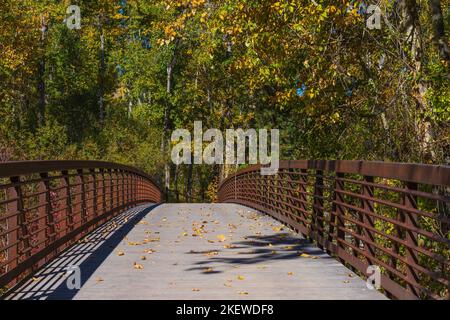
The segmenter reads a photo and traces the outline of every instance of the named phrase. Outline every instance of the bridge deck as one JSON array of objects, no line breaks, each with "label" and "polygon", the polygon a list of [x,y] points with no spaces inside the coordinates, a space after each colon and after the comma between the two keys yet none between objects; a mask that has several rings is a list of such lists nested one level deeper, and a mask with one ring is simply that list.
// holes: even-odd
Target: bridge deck
[{"label": "bridge deck", "polygon": [[[65,252],[23,285],[9,293],[7,299],[387,299],[380,293],[366,288],[365,282],[338,262],[273,219],[248,208],[232,204],[164,204],[159,206],[145,205],[127,211],[93,232],[88,237]],[[69,265],[80,266],[81,289],[68,290],[66,270]]]}]

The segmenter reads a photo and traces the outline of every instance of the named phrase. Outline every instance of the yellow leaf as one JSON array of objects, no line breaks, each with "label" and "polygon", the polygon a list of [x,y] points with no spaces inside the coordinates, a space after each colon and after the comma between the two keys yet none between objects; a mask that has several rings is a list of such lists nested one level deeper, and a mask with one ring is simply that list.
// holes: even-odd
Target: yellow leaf
[{"label": "yellow leaf", "polygon": [[223,242],[227,239],[226,238],[223,234],[219,234],[221,235],[217,235],[217,240],[218,238],[219,242]]},{"label": "yellow leaf", "polygon": [[245,280],[245,277],[241,275],[238,275],[237,278],[239,280]]},{"label": "yellow leaf", "polygon": [[144,268],[143,265],[139,264],[135,262],[134,264],[134,268],[137,269],[143,269]]},{"label": "yellow leaf", "polygon": [[311,256],[308,254],[304,253],[300,253],[300,256],[305,258],[309,258]]}]

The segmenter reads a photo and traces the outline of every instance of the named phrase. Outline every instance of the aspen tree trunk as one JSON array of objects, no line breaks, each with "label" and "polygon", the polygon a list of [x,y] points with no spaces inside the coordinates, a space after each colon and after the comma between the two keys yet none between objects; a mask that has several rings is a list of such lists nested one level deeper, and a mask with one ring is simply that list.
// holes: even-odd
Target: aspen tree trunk
[{"label": "aspen tree trunk", "polygon": [[[177,44],[176,42],[172,57],[167,67],[167,71],[166,88],[167,98],[164,111],[164,118],[163,133],[161,145],[161,150],[164,154],[168,154],[168,142],[169,138],[168,136],[170,128],[170,119],[171,103],[169,99],[171,95],[173,86],[173,69],[175,65],[176,61],[176,56]],[[165,174],[165,187],[167,193],[170,188],[170,159],[167,159],[164,170]]]},{"label": "aspen tree trunk", "polygon": [[[400,24],[409,52],[409,57],[414,69],[414,75],[417,80],[417,88],[415,88],[413,93],[416,103],[418,114],[421,115],[430,107],[427,104],[426,96],[428,88],[421,75],[422,71],[423,45],[421,33],[421,28],[419,20],[419,8],[416,0],[399,0],[400,18]],[[421,157],[423,162],[427,161],[434,162],[436,157],[433,147],[434,140],[432,126],[429,120],[419,117],[416,123],[416,133],[419,140]]]},{"label": "aspen tree trunk", "polygon": [[39,98],[38,111],[37,116],[38,126],[42,126],[45,122],[46,95],[45,78],[46,63],[45,56],[45,44],[47,31],[48,27],[48,22],[43,14],[41,17],[41,37],[40,42],[42,53],[38,69],[38,88]]},{"label": "aspen tree trunk", "polygon": [[445,27],[440,0],[429,0],[429,4],[430,8],[432,24],[433,28],[433,39],[436,46],[439,52],[441,59],[448,63],[450,62],[450,55],[448,46],[447,42],[448,40],[445,34]]},{"label": "aspen tree trunk", "polygon": [[193,164],[188,164],[187,174],[186,191],[185,197],[187,202],[192,202],[192,188],[193,180],[192,182],[193,172]]},{"label": "aspen tree trunk", "polygon": [[103,126],[105,118],[104,99],[104,92],[105,72],[106,68],[105,63],[105,42],[103,30],[103,24],[102,17],[98,15],[98,26],[100,37],[100,42],[99,59],[100,61],[99,65],[98,96],[99,116],[100,122]]}]

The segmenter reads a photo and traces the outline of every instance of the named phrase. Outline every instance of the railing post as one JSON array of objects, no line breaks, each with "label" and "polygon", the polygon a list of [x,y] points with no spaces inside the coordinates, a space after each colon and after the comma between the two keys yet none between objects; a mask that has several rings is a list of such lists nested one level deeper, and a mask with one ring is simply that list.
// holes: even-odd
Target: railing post
[{"label": "railing post", "polygon": [[67,231],[66,229],[63,235],[64,235],[73,230],[74,224],[73,217],[71,191],[71,187],[70,182],[69,175],[68,171],[62,171],[61,174],[62,176],[60,184],[63,189],[61,191],[61,195],[66,199],[60,202],[64,206],[66,206],[66,210],[64,210],[66,217],[66,225]]},{"label": "railing post", "polygon": [[109,179],[108,180],[109,198],[109,210],[112,211],[114,207],[114,194],[113,189],[114,191],[113,171],[112,169],[109,169],[108,172]]},{"label": "railing post", "polygon": [[[17,236],[18,234],[17,254],[17,258],[25,253],[25,256],[28,257],[31,255],[31,251],[30,236],[27,224],[23,199],[22,186],[21,187],[20,177],[12,177],[10,181],[13,185],[12,193],[17,197],[17,221],[18,231]],[[20,243],[22,243],[23,249],[20,248]]]},{"label": "railing post", "polygon": [[[50,189],[49,178],[48,173],[41,173],[40,176],[41,180],[38,187],[39,197],[39,211],[38,209],[39,221],[38,228],[44,230],[38,236],[38,241],[43,242],[41,247],[37,249],[39,250],[45,247],[50,243],[54,242],[57,237],[57,233],[55,223],[55,218],[53,213],[52,202],[52,198],[50,193]],[[53,251],[53,255],[57,255],[57,251]],[[44,220],[44,223],[40,222]]]},{"label": "railing post", "polygon": [[[302,169],[301,168],[299,177],[298,188],[300,208],[301,209],[300,213],[302,216],[305,222],[303,222],[306,231],[310,228],[307,223],[307,222],[309,218],[307,214],[305,213],[308,211],[307,204],[308,200],[307,199],[307,187],[306,189],[308,176],[307,175],[307,169]],[[310,236],[306,234],[303,236],[305,236],[309,237]]]},{"label": "railing post", "polygon": [[124,172],[123,170],[120,170],[121,184],[121,205],[123,211],[125,209],[126,201],[125,181]]},{"label": "railing post", "polygon": [[323,239],[323,226],[324,228],[323,219],[324,215],[323,210],[323,170],[316,170],[316,176],[314,188],[314,195],[313,218],[313,224],[317,234],[316,238],[317,244],[319,248],[323,249],[323,245],[320,239],[324,240]]},{"label": "railing post", "polygon": [[[336,243],[338,250],[346,250],[342,242],[346,241],[345,240],[345,233],[343,229],[345,226],[345,221],[344,214],[345,216],[345,211],[341,203],[345,203],[344,195],[340,192],[345,190],[345,185],[343,180],[344,174],[337,171],[335,180],[334,195],[335,201],[333,206],[333,210],[335,217],[335,222],[336,226],[335,231],[335,235]],[[340,258],[339,251],[338,253],[339,258],[342,263],[346,263]],[[339,201],[340,203],[335,203]]]},{"label": "railing post", "polygon": [[107,212],[106,195],[106,188],[105,179],[104,170],[105,169],[101,168],[99,170],[99,175],[100,179],[99,181],[100,185],[98,189],[99,190],[101,190],[100,195],[101,195],[100,200],[100,214],[104,214]]},{"label": "railing post", "polygon": [[[407,229],[406,232],[406,241],[408,245],[406,249],[406,263],[407,261],[406,278],[414,284],[417,284],[419,280],[416,270],[410,265],[418,264],[417,254],[412,248],[418,247],[418,242],[417,233]],[[418,187],[417,183],[405,182],[405,192],[403,196],[403,204],[406,208],[413,209],[417,209],[417,197],[408,192],[411,191],[416,191]],[[411,227],[418,228],[417,216],[414,214],[405,210],[403,213],[404,223]],[[420,294],[416,287],[409,282],[406,289],[417,296],[420,296]]]},{"label": "railing post", "polygon": [[97,184],[96,173],[95,168],[89,169],[90,173],[90,178],[89,187],[90,191],[89,193],[92,198],[92,204],[93,218],[94,218],[99,214],[98,209],[98,195]]},{"label": "railing post", "polygon": [[[364,250],[367,254],[366,258],[369,265],[373,265],[373,259],[375,256],[375,251],[373,247],[369,242],[375,243],[375,238],[372,231],[366,227],[375,228],[373,218],[370,214],[364,212],[360,214],[360,221],[365,225],[364,230]],[[361,206],[363,210],[372,213],[374,213],[373,201],[365,198],[374,198],[374,186],[368,185],[374,183],[374,178],[369,176],[364,176],[364,183],[361,191],[364,198],[361,201]]]},{"label": "railing post", "polygon": [[80,188],[79,190],[81,197],[81,212],[80,210],[81,225],[83,225],[87,222],[88,218],[87,208],[86,197],[86,189],[84,175],[83,169],[78,169],[77,172],[77,185],[78,183]]},{"label": "railing post", "polygon": [[[21,227],[20,213],[23,209],[23,200],[22,195],[19,184],[20,182],[20,177],[11,177],[10,180],[12,186],[7,189],[7,199],[11,201],[7,203],[7,213],[9,216],[7,219],[7,244],[9,247],[7,250],[7,261],[11,260],[6,267],[6,272],[10,271],[16,267],[18,263],[19,254],[19,243],[20,239],[19,230]],[[12,285],[17,284],[16,278],[11,284]]]},{"label": "railing post", "polygon": [[132,172],[131,177],[131,202],[134,204],[136,200],[136,195],[135,180],[135,176]]}]

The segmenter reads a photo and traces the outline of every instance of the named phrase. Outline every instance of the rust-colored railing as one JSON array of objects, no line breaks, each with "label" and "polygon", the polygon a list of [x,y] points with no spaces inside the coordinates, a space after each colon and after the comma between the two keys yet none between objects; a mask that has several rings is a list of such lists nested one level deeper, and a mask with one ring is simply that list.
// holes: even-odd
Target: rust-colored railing
[{"label": "rust-colored railing", "polygon": [[99,225],[123,211],[139,204],[151,202],[158,203],[162,201],[162,192],[148,175],[134,168],[113,163],[94,161],[27,161],[0,163],[0,288],[13,285],[33,272],[83,236]]},{"label": "rust-colored railing", "polygon": [[260,166],[254,166],[241,170],[224,180],[219,187],[219,201],[236,203],[255,208],[276,218],[317,243],[321,247],[363,276],[368,276],[367,266],[376,265],[381,269],[381,287],[389,297],[400,299],[449,299],[450,280],[450,167],[429,165],[357,161],[300,161],[281,161],[278,175],[260,176]]}]

